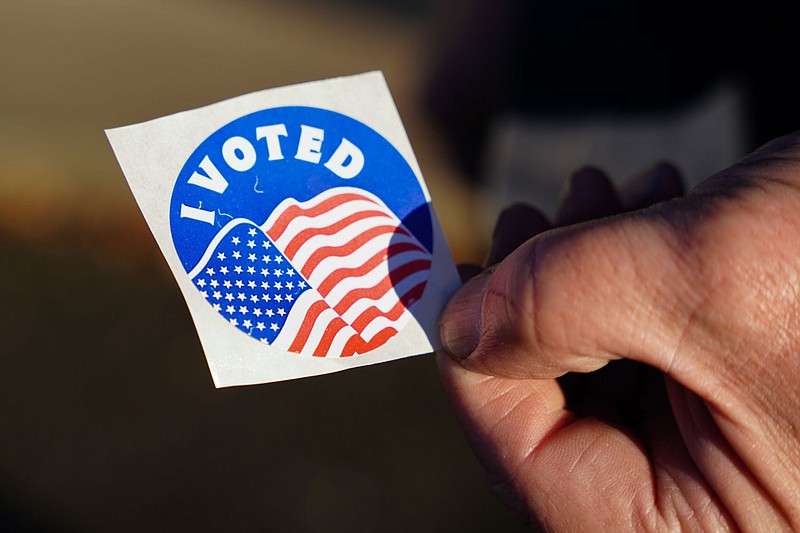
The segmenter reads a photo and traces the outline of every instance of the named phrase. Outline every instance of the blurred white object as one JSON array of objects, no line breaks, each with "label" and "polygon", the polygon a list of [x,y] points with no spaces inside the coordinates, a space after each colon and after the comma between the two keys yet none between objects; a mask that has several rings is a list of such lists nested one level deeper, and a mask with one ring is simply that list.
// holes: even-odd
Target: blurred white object
[{"label": "blurred white object", "polygon": [[688,189],[719,170],[728,166],[745,154],[746,130],[743,91],[736,84],[721,84],[698,100],[685,107],[663,112],[643,113],[634,117],[611,114],[583,117],[567,117],[505,116],[497,120],[490,131],[484,169],[485,194],[488,228],[503,207],[514,202],[527,202],[536,206],[552,217],[556,209],[562,185],[568,176],[579,167],[590,165],[601,168],[617,183],[645,169],[658,161],[670,161],[682,172]]}]

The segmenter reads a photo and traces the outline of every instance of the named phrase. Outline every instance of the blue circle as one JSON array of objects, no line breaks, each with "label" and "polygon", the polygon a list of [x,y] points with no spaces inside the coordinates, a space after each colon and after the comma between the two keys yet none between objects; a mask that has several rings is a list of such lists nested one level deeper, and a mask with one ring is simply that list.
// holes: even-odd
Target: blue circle
[{"label": "blue circle", "polygon": [[[200,144],[187,160],[178,176],[172,195],[170,209],[170,227],[175,247],[184,268],[189,272],[198,263],[214,237],[228,221],[239,218],[248,219],[257,225],[262,224],[283,199],[294,198],[300,202],[308,200],[331,188],[345,186],[363,189],[379,197],[428,251],[432,252],[432,222],[426,199],[417,177],[403,156],[382,136],[364,124],[345,115],[327,110],[309,107],[282,107],[258,111],[235,120],[216,131]],[[363,169],[352,179],[343,179],[324,165],[340,145],[345,138],[364,154]],[[223,144],[233,137],[243,137],[255,148],[255,164],[243,171],[235,170],[226,163],[222,150]],[[319,164],[296,158],[302,125],[324,130]],[[188,182],[196,172],[205,178],[209,177],[199,165],[207,157],[227,183],[222,193]],[[270,160],[266,139],[257,139],[256,128],[284,124],[288,135],[279,137],[282,158]],[[188,208],[195,210],[193,216],[180,216]],[[235,157],[241,159],[246,155],[240,150],[234,150]]]}]

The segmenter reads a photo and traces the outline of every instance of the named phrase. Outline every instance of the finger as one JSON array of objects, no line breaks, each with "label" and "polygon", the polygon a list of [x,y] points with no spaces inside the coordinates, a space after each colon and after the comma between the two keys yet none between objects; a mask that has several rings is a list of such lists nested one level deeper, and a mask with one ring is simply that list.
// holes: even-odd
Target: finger
[{"label": "finger", "polygon": [[575,172],[568,181],[555,217],[556,226],[564,226],[601,218],[615,214],[620,211],[620,203],[613,186],[608,177],[599,169],[592,167],[584,167]]},{"label": "finger", "polygon": [[495,268],[467,283],[450,301],[442,315],[441,330],[444,347],[469,369],[500,376],[550,378],[572,371],[586,372],[600,368],[613,359],[630,358],[670,372],[676,347],[702,292],[695,291],[692,273],[680,234],[657,213],[637,213],[597,223],[548,232],[525,243]]},{"label": "finger", "polygon": [[547,232],[528,241],[485,275],[474,279],[454,295],[441,316],[441,333],[444,347],[467,368],[498,376],[545,378],[599,369],[611,360],[628,358],[658,368],[703,397],[713,397],[728,377],[724,371],[754,356],[756,346],[766,346],[785,330],[772,317],[797,317],[793,281],[800,240],[790,228],[797,224],[800,183],[797,152],[800,136],[793,136],[787,146],[772,144],[706,181],[687,198],[621,216]]},{"label": "finger", "polygon": [[524,381],[499,378],[467,371],[442,352],[437,352],[436,359],[442,385],[474,451],[481,463],[491,485],[500,497],[525,521],[529,520],[528,503],[522,495],[524,488],[510,486],[515,468],[525,462],[525,445],[536,446],[551,432],[569,423],[575,417],[563,410],[564,402],[559,386],[553,381],[544,381],[534,384]]},{"label": "finger", "polygon": [[625,210],[630,211],[643,208],[684,195],[684,185],[680,172],[671,164],[664,162],[660,162],[623,183],[619,190],[619,196]]},{"label": "finger", "polygon": [[[441,317],[441,332],[445,348],[468,368],[498,376],[552,378],[571,371],[586,372],[603,367],[609,360],[627,358],[658,368],[703,397],[715,394],[714,387],[725,379],[717,370],[731,361],[731,346],[727,343],[731,332],[751,332],[750,337],[737,338],[739,343],[750,342],[757,330],[763,343],[772,342],[772,335],[784,333],[769,317],[795,316],[794,299],[774,296],[795,288],[784,280],[796,275],[794,267],[800,244],[795,232],[786,230],[797,221],[799,134],[770,144],[707,181],[680,202],[663,203],[643,211],[541,234],[525,243],[485,275],[473,279],[454,295]],[[752,302],[770,302],[770,314]]]},{"label": "finger", "polygon": [[522,244],[534,236],[550,228],[550,223],[538,209],[524,204],[513,204],[502,211],[499,216],[493,233],[492,242],[486,263],[488,265],[493,265],[502,260]]},{"label": "finger", "polygon": [[753,474],[722,433],[718,420],[714,420],[706,402],[673,380],[667,379],[666,387],[673,406],[676,424],[679,428],[688,451],[704,478],[714,487],[725,487],[717,493],[725,508],[729,509],[738,526],[744,531],[755,530],[792,530],[791,525],[775,511],[781,499],[792,493],[791,489],[770,484],[764,485],[754,478]]},{"label": "finger", "polygon": [[515,380],[469,372],[442,352],[436,357],[442,383],[476,453],[498,495],[525,520],[546,530],[580,531],[590,523],[595,531],[615,531],[635,528],[656,529],[680,523],[682,514],[684,527],[715,530],[730,524],[708,486],[703,482],[681,442],[676,427],[667,418],[652,419],[643,432],[646,442],[595,418],[578,418],[564,407],[564,398],[555,380]]}]

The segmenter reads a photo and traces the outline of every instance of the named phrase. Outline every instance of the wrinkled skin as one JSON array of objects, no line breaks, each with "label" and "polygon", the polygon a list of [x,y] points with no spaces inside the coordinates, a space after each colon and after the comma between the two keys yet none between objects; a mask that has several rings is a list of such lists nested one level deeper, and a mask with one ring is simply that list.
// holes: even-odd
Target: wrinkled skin
[{"label": "wrinkled skin", "polygon": [[664,202],[658,201],[679,194],[664,164],[618,194],[599,171],[585,168],[574,175],[555,222],[564,227],[548,230],[546,220],[533,210],[516,206],[500,218],[489,262],[496,264],[467,283],[451,300],[440,319],[445,351],[437,355],[442,382],[476,452],[501,497],[536,528],[567,531],[668,530],[800,530],[800,298],[800,134],[775,140],[734,166],[708,179],[689,195]]}]

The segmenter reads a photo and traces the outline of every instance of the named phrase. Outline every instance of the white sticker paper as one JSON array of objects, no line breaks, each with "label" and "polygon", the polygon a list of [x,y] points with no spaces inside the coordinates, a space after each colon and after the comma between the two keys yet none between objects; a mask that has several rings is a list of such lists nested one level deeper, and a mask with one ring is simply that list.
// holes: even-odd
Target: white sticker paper
[{"label": "white sticker paper", "polygon": [[262,91],[138,124],[105,131],[142,212],[186,299],[217,387],[270,382],[327,373],[431,352],[438,347],[438,315],[447,298],[460,284],[416,160],[381,72],[370,73]]}]

